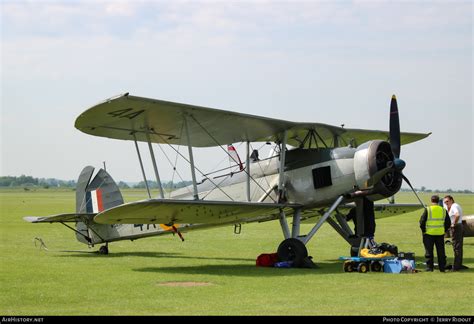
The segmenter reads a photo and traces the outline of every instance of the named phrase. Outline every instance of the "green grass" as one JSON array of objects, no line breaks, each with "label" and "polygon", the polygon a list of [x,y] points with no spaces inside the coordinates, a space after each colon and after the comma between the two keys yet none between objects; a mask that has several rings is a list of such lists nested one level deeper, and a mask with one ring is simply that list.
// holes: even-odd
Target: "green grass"
[{"label": "green grass", "polygon": [[[155,237],[136,241],[120,241],[109,245],[111,255],[103,256],[93,253],[98,247],[90,249],[76,241],[73,232],[58,224],[28,224],[21,219],[28,215],[37,216],[74,211],[74,191],[41,190],[24,192],[20,190],[1,190],[0,195],[1,210],[0,223],[0,289],[0,313],[7,315],[199,315],[203,314],[222,315],[391,315],[472,315],[474,310],[472,305],[474,274],[474,238],[464,238],[464,262],[471,270],[457,273],[422,272],[414,274],[344,273],[338,257],[348,254],[349,246],[326,223],[309,244],[309,250],[320,269],[287,269],[259,268],[255,266],[255,258],[261,253],[274,252],[282,239],[278,222],[243,225],[241,235],[234,235],[232,226],[185,233],[185,243],[174,236]],[[422,262],[424,253],[418,224],[419,214],[412,214],[378,220],[376,241],[397,244],[400,251],[411,251],[416,253],[418,263]],[[466,214],[474,214],[474,196],[456,194],[455,198],[462,206]],[[184,287],[166,287],[158,284],[170,281],[208,282],[210,286]],[[144,198],[143,192],[125,191],[126,201]],[[42,237],[50,251],[40,250],[33,242],[35,237]],[[396,202],[414,201],[412,195],[401,193]],[[448,262],[452,262],[452,249],[447,246]]]}]

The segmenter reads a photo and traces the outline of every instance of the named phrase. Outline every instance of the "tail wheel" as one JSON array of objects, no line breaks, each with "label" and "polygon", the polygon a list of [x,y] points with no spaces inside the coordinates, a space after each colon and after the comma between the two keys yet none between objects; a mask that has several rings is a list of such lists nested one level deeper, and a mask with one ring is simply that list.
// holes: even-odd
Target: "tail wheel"
[{"label": "tail wheel", "polygon": [[299,240],[295,238],[290,238],[285,240],[279,245],[277,253],[280,261],[293,261],[295,266],[298,267],[300,266],[305,258],[309,256],[305,245]]}]

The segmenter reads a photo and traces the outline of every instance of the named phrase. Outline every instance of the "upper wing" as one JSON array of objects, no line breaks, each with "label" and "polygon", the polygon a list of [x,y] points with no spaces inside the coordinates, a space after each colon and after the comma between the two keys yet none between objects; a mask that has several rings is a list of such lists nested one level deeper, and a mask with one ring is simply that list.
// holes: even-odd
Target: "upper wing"
[{"label": "upper wing", "polygon": [[102,212],[95,216],[94,221],[103,224],[173,224],[177,223],[208,224],[241,223],[256,221],[270,220],[278,217],[280,209],[284,209],[287,212],[292,212],[291,207],[299,207],[296,205],[289,205],[265,203],[237,202],[190,200],[156,199],[136,202],[125,204]]},{"label": "upper wing", "polygon": [[91,222],[96,214],[97,213],[72,213],[70,214],[62,214],[54,215],[43,217],[35,217],[31,216],[23,217],[24,220],[28,222],[35,223],[45,223],[62,222],[60,223],[67,222],[74,222],[87,220]]},{"label": "upper wing", "polygon": [[[150,142],[188,145],[184,130],[184,116],[188,116],[188,124],[192,141],[191,145],[197,147],[208,147],[244,141],[254,141],[267,138],[270,140],[271,135],[280,133],[286,129],[291,127],[293,123],[285,121],[272,119],[184,104],[124,95],[101,103],[87,110],[76,119],[75,127],[84,132],[92,135],[127,140],[133,140],[134,133],[138,141],[147,141],[145,130],[150,129]],[[219,142],[217,143],[211,138],[209,134]]]},{"label": "upper wing", "polygon": [[[263,141],[276,141],[280,139],[284,131],[288,130],[288,145],[299,146],[307,136],[309,130],[314,130],[319,143],[314,145],[332,147],[345,146],[350,143],[356,145],[372,139],[388,139],[388,132],[356,129],[349,129],[318,123],[300,123],[202,107],[165,101],[132,96],[127,94],[109,99],[94,106],[83,113],[76,119],[75,127],[85,133],[97,136],[126,140],[134,140],[134,135],[138,141],[147,141],[146,132],[150,133],[150,141],[156,143],[165,143],[183,145],[188,145],[184,130],[184,118],[187,117],[191,141],[191,145],[195,147],[208,147],[246,141],[254,142]],[[401,143],[405,144],[419,140],[430,134],[412,133],[401,133]]]}]

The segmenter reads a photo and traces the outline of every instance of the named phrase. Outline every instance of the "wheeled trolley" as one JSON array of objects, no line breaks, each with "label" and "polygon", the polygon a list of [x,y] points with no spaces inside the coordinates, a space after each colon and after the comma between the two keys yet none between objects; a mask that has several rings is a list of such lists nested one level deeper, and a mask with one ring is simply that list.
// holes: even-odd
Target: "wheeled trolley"
[{"label": "wheeled trolley", "polygon": [[395,256],[393,257],[376,258],[356,257],[339,257],[339,260],[344,260],[343,267],[344,272],[354,272],[356,271],[361,273],[365,273],[369,271],[376,272],[381,272],[383,268],[383,264],[384,260],[392,260],[396,258]]}]

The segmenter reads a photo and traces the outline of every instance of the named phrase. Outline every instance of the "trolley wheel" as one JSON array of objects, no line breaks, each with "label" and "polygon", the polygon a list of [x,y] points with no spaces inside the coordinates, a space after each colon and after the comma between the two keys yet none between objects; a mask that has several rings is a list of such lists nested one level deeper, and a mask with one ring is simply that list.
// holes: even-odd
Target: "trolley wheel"
[{"label": "trolley wheel", "polygon": [[372,272],[380,272],[382,268],[382,267],[379,261],[372,261],[370,267]]},{"label": "trolley wheel", "polygon": [[354,270],[354,266],[353,261],[348,260],[344,262],[343,266],[344,272],[353,272]]},{"label": "trolley wheel", "polygon": [[357,269],[359,273],[366,273],[368,270],[368,266],[365,262],[361,262],[358,266]]}]

